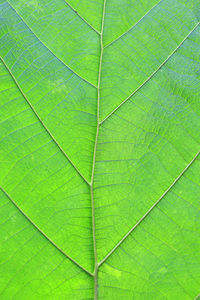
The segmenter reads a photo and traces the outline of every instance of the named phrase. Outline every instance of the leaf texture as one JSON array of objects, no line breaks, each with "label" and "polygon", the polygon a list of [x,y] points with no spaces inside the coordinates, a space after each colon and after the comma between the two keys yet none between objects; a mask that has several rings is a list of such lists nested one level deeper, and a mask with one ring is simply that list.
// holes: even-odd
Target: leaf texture
[{"label": "leaf texture", "polygon": [[109,0],[69,0],[34,0],[28,1],[0,0],[0,227],[0,299],[109,299],[170,299],[195,299],[200,293],[200,163],[199,157],[200,143],[200,28],[199,24],[200,4],[198,0],[123,0],[117,1]]}]

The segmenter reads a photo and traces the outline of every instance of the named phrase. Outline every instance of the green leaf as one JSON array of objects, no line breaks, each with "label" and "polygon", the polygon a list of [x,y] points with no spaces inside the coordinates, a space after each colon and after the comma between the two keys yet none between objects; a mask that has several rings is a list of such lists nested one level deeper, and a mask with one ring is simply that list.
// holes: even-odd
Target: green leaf
[{"label": "green leaf", "polygon": [[200,292],[200,102],[200,28],[199,24],[200,4],[198,0],[108,0],[83,1],[45,0],[0,0],[0,222],[0,300],[23,299],[91,299],[182,300],[197,299]]}]

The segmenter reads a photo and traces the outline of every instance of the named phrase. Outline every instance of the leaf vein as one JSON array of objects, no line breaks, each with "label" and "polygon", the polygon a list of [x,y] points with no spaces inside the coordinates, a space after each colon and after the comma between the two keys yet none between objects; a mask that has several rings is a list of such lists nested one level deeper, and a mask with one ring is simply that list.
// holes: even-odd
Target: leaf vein
[{"label": "leaf vein", "polygon": [[3,188],[3,187],[0,186],[0,188],[2,191],[8,198],[13,204],[27,220],[43,235],[53,246],[67,258],[72,262],[78,266],[81,269],[89,275],[92,276],[94,275],[89,271],[86,269],[71,257],[67,254],[58,246],[38,227],[23,211],[11,197]]},{"label": "leaf vein", "polygon": [[95,169],[96,155],[98,140],[100,125],[99,115],[100,105],[100,93],[101,75],[103,52],[104,48],[103,47],[103,40],[104,20],[105,16],[106,0],[104,0],[103,6],[102,21],[100,39],[100,43],[101,51],[100,49],[99,69],[98,77],[97,96],[97,122],[96,135],[94,147],[93,160],[92,170],[91,183],[90,190],[91,188],[91,196],[92,216],[92,224],[93,238],[94,258],[95,262],[94,271],[94,299],[97,300],[98,298],[98,266],[97,251],[96,246],[95,225],[95,213],[94,192],[94,173]]},{"label": "leaf vein", "polygon": [[87,25],[99,35],[100,35],[100,32],[97,30],[84,18],[74,9],[72,5],[67,2],[69,1],[64,0],[64,1],[76,14],[77,15],[84,21]]},{"label": "leaf vein", "polygon": [[100,126],[105,121],[114,113],[135,94],[153,77],[168,61],[176,52],[182,45],[187,39],[195,30],[199,25],[200,23],[199,21],[193,28],[185,37],[181,42],[172,52],[159,66],[139,87],[135,90],[123,101],[112,111],[100,122]]},{"label": "leaf vein", "polygon": [[179,180],[189,168],[192,164],[198,157],[200,153],[200,151],[198,151],[196,155],[194,157],[187,165],[184,169],[179,175],[161,196],[151,207],[141,218],[123,237],[113,248],[98,264],[99,268],[114,252],[126,239],[138,226],[150,213],[158,204],[166,195]]},{"label": "leaf vein", "polygon": [[141,22],[139,21],[142,21],[144,17],[145,17],[156,7],[164,0],[161,0],[157,3],[146,13],[132,26],[125,32],[119,36],[119,37],[112,41],[104,47],[104,49],[110,46],[118,40],[128,33],[137,25],[139,25],[137,24]]},{"label": "leaf vein", "polygon": [[51,54],[63,64],[72,72],[81,79],[90,85],[96,88],[97,88],[94,84],[90,82],[77,73],[67,65],[66,64],[63,60],[59,58],[49,49],[47,45],[44,44],[41,40],[33,31],[28,25],[23,18],[10,3],[8,0],[7,1],[7,2],[12,8],[23,22],[31,32],[45,48],[49,51],[50,51]]},{"label": "leaf vein", "polygon": [[74,164],[62,148],[51,133],[39,116],[36,111],[35,109],[30,102],[22,90],[13,74],[12,73],[2,57],[0,57],[1,60],[4,65],[11,76],[14,82],[19,90],[30,107],[39,121],[45,129],[55,143],[63,154],[68,160],[80,176],[88,185],[90,185],[86,178],[85,178]]}]

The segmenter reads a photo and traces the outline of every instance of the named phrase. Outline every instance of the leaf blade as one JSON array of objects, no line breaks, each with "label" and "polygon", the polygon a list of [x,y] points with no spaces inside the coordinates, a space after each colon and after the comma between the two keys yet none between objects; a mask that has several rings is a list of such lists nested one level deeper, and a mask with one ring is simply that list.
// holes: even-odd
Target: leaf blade
[{"label": "leaf blade", "polygon": [[[0,0],[0,53],[3,62],[0,66],[0,183],[2,187],[0,194],[0,213],[4,221],[0,227],[3,248],[0,257],[4,262],[0,267],[0,290],[3,289],[3,298],[26,299],[27,295],[31,299],[101,299],[176,299],[181,295],[181,299],[191,299],[198,294],[199,277],[198,230],[196,223],[198,219],[199,188],[198,184],[200,132],[199,71],[200,66],[199,37],[199,3],[194,0],[151,0],[90,1],[86,0],[56,0],[8,1]],[[10,254],[17,249],[17,259]],[[44,262],[44,255],[48,256],[46,266]]]},{"label": "leaf blade", "polygon": [[[3,46],[0,53],[4,60],[7,66],[11,71],[13,76],[18,83],[19,87],[44,125],[82,175],[90,182],[93,152],[93,145],[95,137],[96,123],[96,89],[85,82],[75,75],[46,48],[29,29],[10,6],[6,2],[1,11],[4,26],[1,31],[1,42]],[[76,147],[79,143],[78,152]],[[7,43],[3,43],[6,38]]]},{"label": "leaf blade", "polygon": [[[1,82],[3,87],[0,96],[4,109],[1,109],[1,168],[0,175],[1,185],[25,214],[52,240],[67,254],[91,271],[93,270],[93,251],[91,238],[92,234],[91,223],[91,208],[88,185],[83,180],[63,154],[51,138],[35,115],[15,84],[4,65],[1,64]],[[81,247],[86,247],[83,253]]]},{"label": "leaf blade", "polygon": [[[96,171],[94,193],[96,200],[96,222],[98,229],[97,242],[99,260],[103,259],[119,241],[134,225],[166,190],[179,175],[199,150],[200,135],[199,100],[199,75],[198,71],[199,59],[199,28],[198,26],[177,51],[149,82],[145,85],[117,111],[101,125],[97,154]],[[184,56],[192,48],[192,58]],[[181,80],[184,76],[184,87]]]},{"label": "leaf blade", "polygon": [[154,7],[152,11],[140,21],[125,35],[109,46],[105,48],[102,69],[101,99],[100,116],[101,121],[134,92],[168,57],[185,38],[198,23],[195,9],[192,5],[193,1],[190,1],[191,10],[180,1],[161,1],[158,5]]},{"label": "leaf blade", "polygon": [[[2,191],[0,191],[1,207],[1,244],[1,271],[5,275],[1,278],[0,289],[0,294],[3,299],[14,297],[14,299],[20,299],[30,297],[30,299],[37,299],[58,298],[65,295],[70,299],[77,299],[85,295],[86,299],[91,298],[93,293],[92,284],[92,278],[81,272],[79,267],[67,259],[38,232],[24,217],[19,211],[10,201]],[[77,288],[77,277],[79,280],[79,285]]]},{"label": "leaf blade", "polygon": [[[199,215],[199,172],[200,162],[198,158],[190,167],[183,176],[172,189],[151,213],[135,230],[129,237],[108,260],[100,269],[99,289],[100,297],[104,298],[115,297],[117,300],[124,296],[128,298],[141,299],[144,297],[156,299],[175,299],[180,296],[184,299],[193,299],[198,294],[200,277],[199,276],[199,261],[200,257],[197,253],[199,248],[199,228],[198,223]],[[134,249],[134,255],[132,255],[132,249]],[[134,289],[128,288],[134,285]]]},{"label": "leaf blade", "polygon": [[[95,86],[97,82],[98,61],[99,53],[98,43],[99,39],[99,35],[93,30],[62,0],[57,0],[56,3],[50,1],[40,2],[35,13],[35,3],[21,1],[9,0],[10,5],[14,8],[18,15],[26,22],[28,26],[40,40],[45,45],[60,59],[73,70],[82,77]],[[54,39],[50,38],[53,33]],[[43,31],[40,30],[42,26]]]}]

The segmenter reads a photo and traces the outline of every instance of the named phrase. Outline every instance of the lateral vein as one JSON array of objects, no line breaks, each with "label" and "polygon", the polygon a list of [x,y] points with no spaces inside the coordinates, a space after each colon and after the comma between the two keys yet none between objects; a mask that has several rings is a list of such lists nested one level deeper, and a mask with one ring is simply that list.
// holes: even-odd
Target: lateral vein
[{"label": "lateral vein", "polygon": [[49,49],[47,45],[46,46],[37,35],[37,34],[34,33],[32,29],[31,29],[23,18],[11,4],[9,1],[10,0],[6,0],[7,2],[10,6],[16,13],[19,17],[21,19],[31,32],[44,47],[50,51],[52,55],[68,68],[69,70],[81,79],[87,83],[95,88],[97,88],[94,84],[90,82],[77,73],[67,65],[66,64],[63,60],[59,58]]},{"label": "lateral vein", "polygon": [[128,237],[138,226],[150,213],[158,204],[166,195],[173,187],[177,182],[184,174],[189,168],[195,160],[196,160],[200,153],[200,151],[198,151],[196,155],[194,157],[183,170],[179,175],[167,189],[161,196],[151,207],[141,218],[123,237],[113,248],[99,263],[98,266],[99,268],[114,252]]},{"label": "lateral vein", "polygon": [[16,79],[7,65],[2,57],[0,55],[0,58],[2,62],[11,76],[14,82],[19,90],[30,107],[39,121],[45,129],[57,146],[70,163],[81,177],[89,186],[91,184],[88,181],[81,173],[68,156],[63,149],[56,140],[44,123],[41,119],[37,113],[35,109],[30,102],[22,90]]},{"label": "lateral vein", "polygon": [[200,299],[200,294],[199,294],[193,299],[196,300]]},{"label": "lateral vein", "polygon": [[174,54],[182,45],[186,40],[194,31],[198,26],[200,23],[199,21],[194,27],[186,36],[181,42],[172,52],[159,66],[139,87],[135,90],[123,101],[111,112],[100,122],[100,126],[105,121],[114,113],[135,94],[153,77]]},{"label": "lateral vein", "polygon": [[8,198],[13,204],[27,220],[43,235],[53,246],[67,258],[72,262],[78,266],[81,269],[89,275],[92,276],[94,275],[91,272],[86,269],[71,257],[65,253],[62,249],[55,244],[42,230],[30,219],[16,203],[8,193],[0,186],[0,188],[2,191]]},{"label": "lateral vein", "polygon": [[125,32],[117,38],[116,39],[112,41],[104,47],[104,49],[110,46],[125,35],[131,31],[134,27],[138,25],[138,23],[140,23],[144,18],[145,17],[156,7],[164,0],[161,0],[153,6],[147,13],[144,14],[146,15],[144,15],[132,26]]},{"label": "lateral vein", "polygon": [[69,1],[64,0],[65,3],[79,16],[87,25],[99,35],[100,35],[100,32],[97,30],[84,18],[74,9],[72,5],[67,2]]}]

